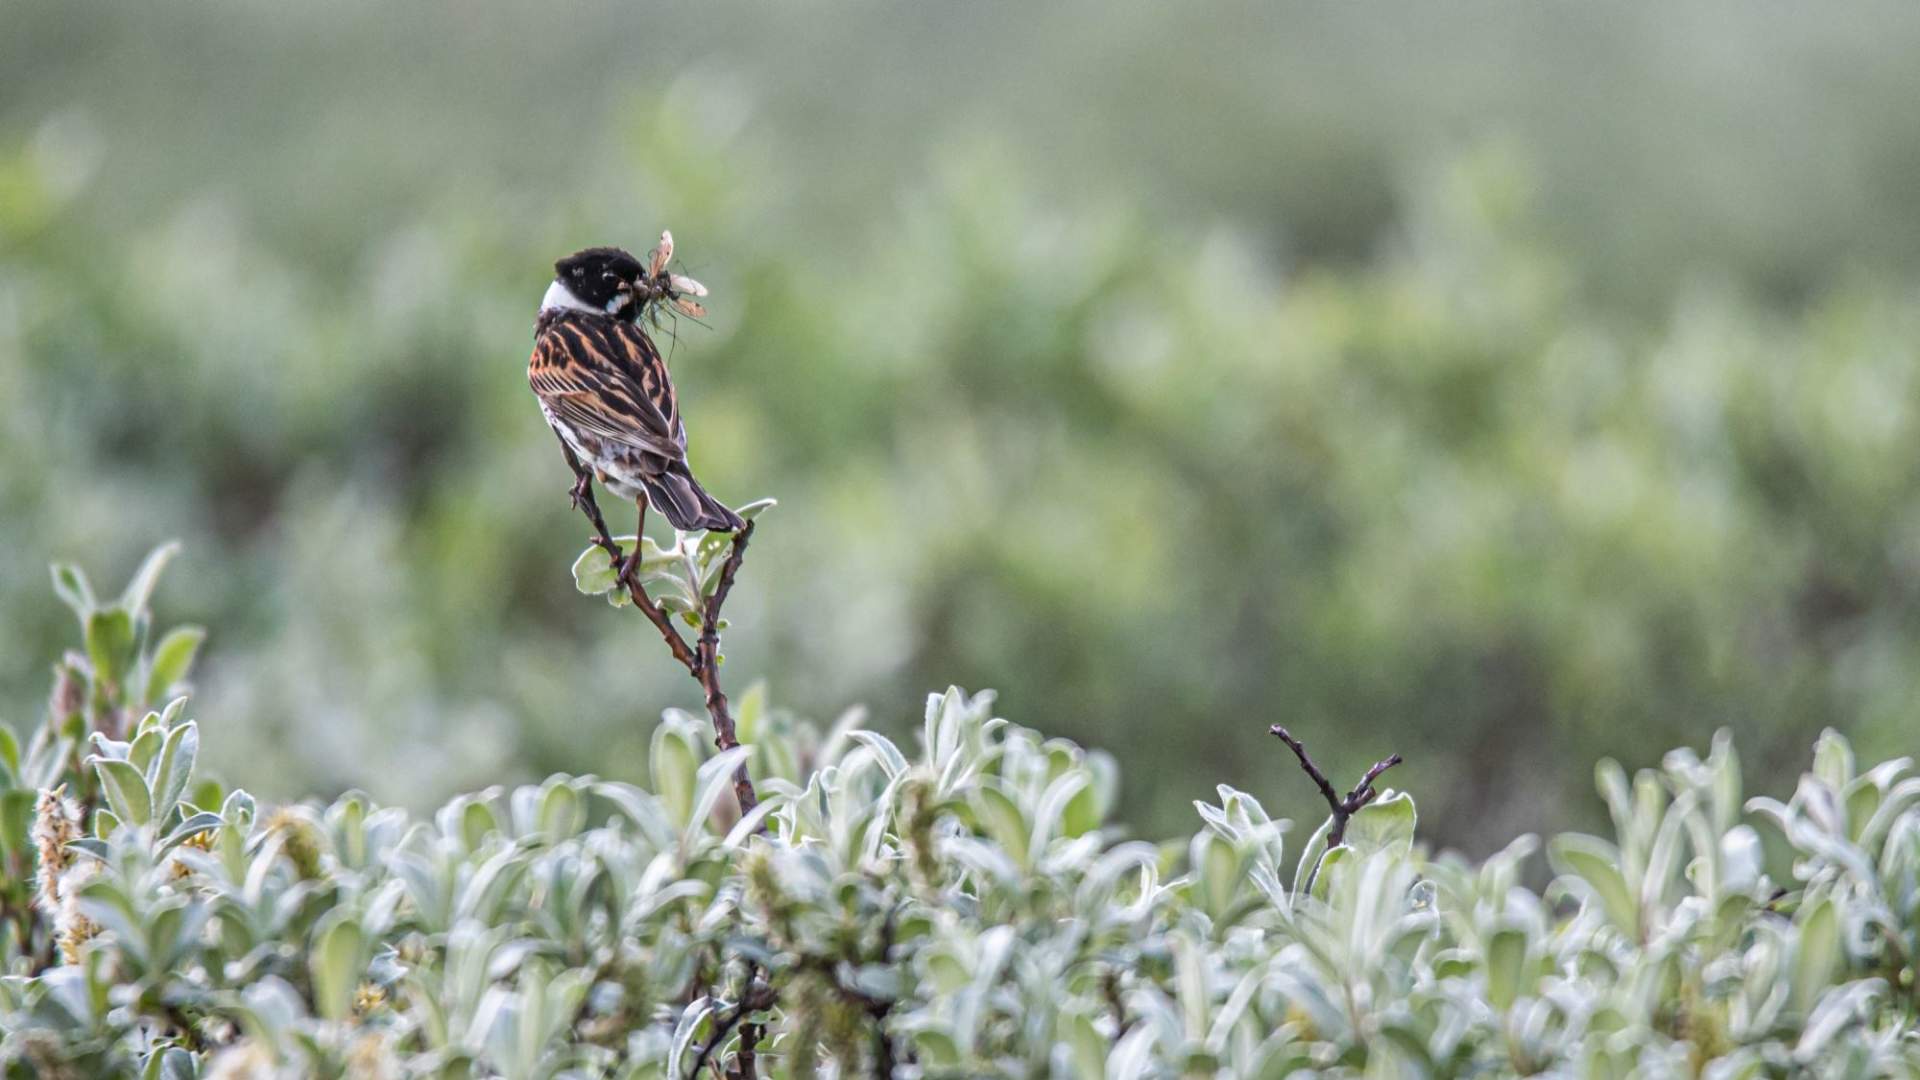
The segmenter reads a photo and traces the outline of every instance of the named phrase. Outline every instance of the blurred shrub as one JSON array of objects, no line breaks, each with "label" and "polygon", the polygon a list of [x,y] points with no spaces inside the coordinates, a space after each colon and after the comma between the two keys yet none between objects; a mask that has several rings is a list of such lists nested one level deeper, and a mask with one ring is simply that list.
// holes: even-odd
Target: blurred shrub
[{"label": "blurred shrub", "polygon": [[[1844,737],[1823,735],[1791,801],[1745,798],[1742,768],[1724,734],[1704,759],[1683,749],[1633,778],[1610,760],[1597,771],[1613,837],[1564,834],[1546,846],[1557,876],[1543,894],[1520,884],[1537,842],[1522,836],[1481,865],[1424,853],[1410,796],[1389,791],[1356,813],[1333,849],[1325,824],[1294,853],[1256,796],[1222,784],[1192,835],[1160,845],[1123,840],[1110,822],[1117,775],[1106,756],[990,717],[991,696],[930,695],[917,753],[846,721],[827,732],[781,720],[756,694],[741,701],[742,746],[710,757],[700,721],[671,712],[652,737],[650,790],[584,775],[458,797],[424,819],[359,795],[266,810],[247,793],[196,779],[199,731],[177,700],[116,739],[94,732],[83,767],[57,710],[26,755],[0,744],[1,843],[11,866],[0,950],[0,1075],[153,1078],[317,1076],[681,1077],[756,1055],[745,1075],[1059,1076],[1694,1075],[1713,1077],[1905,1075],[1920,1067],[1913,956],[1920,955],[1920,777],[1906,757],[1862,770]],[[745,820],[725,812],[731,771],[749,760],[767,798]],[[106,694],[104,667],[76,674],[88,697]],[[31,880],[37,896],[28,910],[11,883]]]},{"label": "blurred shrub", "polygon": [[119,191],[83,118],[61,115],[0,160],[0,669],[5,700],[36,701],[64,615],[40,594],[40,565],[59,549],[131,565],[149,536],[181,535],[204,557],[183,570],[189,616],[227,629],[210,643],[200,700],[248,720],[209,751],[268,795],[359,786],[414,807],[491,779],[641,760],[647,707],[690,699],[646,645],[567,590],[564,558],[581,540],[563,499],[566,477],[519,374],[551,257],[584,242],[644,238],[668,223],[715,296],[712,331],[684,324],[673,356],[700,473],[725,498],[778,491],[787,507],[740,591],[741,661],[803,713],[869,700],[888,731],[924,685],[992,685],[1051,730],[1110,747],[1130,769],[1122,816],[1163,832],[1219,777],[1245,788],[1267,771],[1241,750],[1245,733],[1282,719],[1319,746],[1340,730],[1333,764],[1346,772],[1393,748],[1411,753],[1435,838],[1484,852],[1521,827],[1599,814],[1570,764],[1613,752],[1647,765],[1656,749],[1729,725],[1774,779],[1823,725],[1845,725],[1870,754],[1894,752],[1918,692],[1915,358],[1920,302],[1907,282],[1862,275],[1786,308],[1730,285],[1689,287],[1649,319],[1596,304],[1584,255],[1549,228],[1524,151],[1496,141],[1406,181],[1404,201],[1356,262],[1277,264],[1271,246],[1225,223],[1155,218],[1116,182],[1069,206],[1035,193],[1035,165],[993,140],[948,140],[904,190],[829,228],[777,200],[783,144],[711,112],[743,92],[721,74],[690,71],[671,93],[628,109],[580,155],[601,165],[563,198],[480,175],[437,186],[431,202],[294,226],[214,187],[111,232],[94,206]]}]

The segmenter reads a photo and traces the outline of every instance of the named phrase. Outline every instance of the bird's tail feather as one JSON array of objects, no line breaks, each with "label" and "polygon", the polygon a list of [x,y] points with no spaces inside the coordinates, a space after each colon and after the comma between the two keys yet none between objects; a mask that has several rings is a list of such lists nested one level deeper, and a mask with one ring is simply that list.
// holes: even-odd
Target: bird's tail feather
[{"label": "bird's tail feather", "polygon": [[676,529],[683,531],[707,530],[720,531],[737,531],[744,526],[744,520],[704,490],[690,473],[676,468],[642,478],[651,504],[661,512]]}]

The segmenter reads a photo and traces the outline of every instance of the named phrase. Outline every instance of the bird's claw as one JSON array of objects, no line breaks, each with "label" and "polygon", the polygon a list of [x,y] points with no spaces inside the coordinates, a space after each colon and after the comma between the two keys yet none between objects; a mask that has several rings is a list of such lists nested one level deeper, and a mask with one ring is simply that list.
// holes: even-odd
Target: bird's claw
[{"label": "bird's claw", "polygon": [[618,560],[617,567],[618,575],[616,580],[622,584],[630,584],[639,567],[641,559],[641,550],[637,545],[635,550],[622,559]]},{"label": "bird's claw", "polygon": [[577,511],[582,509],[590,492],[591,479],[590,475],[582,473],[568,491],[573,509]]}]

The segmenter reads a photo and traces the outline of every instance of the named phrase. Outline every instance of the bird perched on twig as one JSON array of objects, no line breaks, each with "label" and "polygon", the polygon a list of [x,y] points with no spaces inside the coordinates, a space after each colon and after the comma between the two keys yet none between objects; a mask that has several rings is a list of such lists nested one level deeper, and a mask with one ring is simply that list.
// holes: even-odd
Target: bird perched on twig
[{"label": "bird perched on twig", "polygon": [[695,299],[706,291],[693,280],[666,272],[672,253],[671,235],[665,233],[645,266],[623,249],[592,247],[561,259],[540,307],[527,375],[546,419],[560,439],[578,479],[573,491],[576,504],[586,498],[595,475],[615,495],[636,502],[643,532],[648,505],[658,508],[677,530],[740,530],[744,520],[701,488],[686,460],[686,433],[664,358],[639,321],[664,306],[696,318],[705,312]]}]

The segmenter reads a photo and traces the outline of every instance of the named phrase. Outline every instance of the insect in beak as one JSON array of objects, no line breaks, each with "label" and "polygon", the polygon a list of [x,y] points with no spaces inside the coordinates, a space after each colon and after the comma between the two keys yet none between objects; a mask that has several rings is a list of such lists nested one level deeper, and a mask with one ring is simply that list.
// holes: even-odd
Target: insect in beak
[{"label": "insect in beak", "polygon": [[674,248],[673,238],[671,232],[663,229],[658,246],[650,254],[650,269],[649,276],[656,278],[662,274],[672,259]]}]

